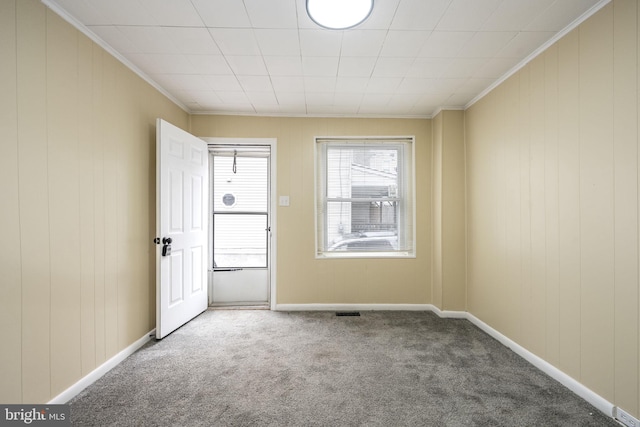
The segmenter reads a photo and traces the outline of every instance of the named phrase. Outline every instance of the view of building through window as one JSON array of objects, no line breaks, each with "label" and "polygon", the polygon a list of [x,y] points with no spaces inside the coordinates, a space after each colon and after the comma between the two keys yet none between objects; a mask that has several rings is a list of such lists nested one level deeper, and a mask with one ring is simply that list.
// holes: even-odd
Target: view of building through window
[{"label": "view of building through window", "polygon": [[394,147],[373,149],[362,147],[330,147],[327,151],[327,240],[330,250],[393,250],[397,248],[398,218],[397,214],[398,204],[398,149]]},{"label": "view of building through window", "polygon": [[406,252],[412,243],[412,228],[409,208],[413,202],[407,199],[410,194],[407,184],[410,180],[410,145],[402,141],[368,142],[333,141],[318,144],[318,210],[317,216],[318,230],[318,253],[345,252]]}]

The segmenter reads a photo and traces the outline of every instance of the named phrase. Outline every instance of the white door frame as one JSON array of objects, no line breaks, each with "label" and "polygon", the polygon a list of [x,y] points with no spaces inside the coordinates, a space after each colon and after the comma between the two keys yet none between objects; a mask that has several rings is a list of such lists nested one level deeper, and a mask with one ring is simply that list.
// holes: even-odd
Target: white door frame
[{"label": "white door frame", "polygon": [[[276,181],[277,173],[277,138],[232,138],[210,137],[199,137],[209,145],[261,145],[270,147],[270,161],[269,165],[270,175],[270,192],[269,221],[271,225],[271,233],[268,251],[269,255],[269,270],[270,274],[269,281],[270,290],[269,295],[269,304],[271,310],[275,310],[276,305],[277,285],[276,287],[277,245],[277,185]],[[211,302],[213,277],[213,257],[209,255],[208,276],[209,302]],[[209,216],[210,237],[213,229],[213,207],[210,196]],[[210,194],[213,187],[212,181],[213,177],[210,177]],[[210,251],[212,246],[212,242],[210,242]]]}]

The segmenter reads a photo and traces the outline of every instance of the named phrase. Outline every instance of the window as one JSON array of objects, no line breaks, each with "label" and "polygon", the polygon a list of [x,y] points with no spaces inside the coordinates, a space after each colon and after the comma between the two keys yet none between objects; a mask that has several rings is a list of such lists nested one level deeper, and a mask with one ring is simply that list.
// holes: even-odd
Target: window
[{"label": "window", "polygon": [[316,256],[321,257],[411,257],[415,256],[414,221],[415,214],[413,160],[414,142],[412,138],[316,138],[316,207],[317,241]]}]

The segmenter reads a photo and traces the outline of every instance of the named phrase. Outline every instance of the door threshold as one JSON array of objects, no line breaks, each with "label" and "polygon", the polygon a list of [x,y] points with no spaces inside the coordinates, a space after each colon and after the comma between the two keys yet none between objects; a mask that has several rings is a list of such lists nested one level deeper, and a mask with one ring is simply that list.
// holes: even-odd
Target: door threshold
[{"label": "door threshold", "polygon": [[226,303],[224,304],[213,304],[209,305],[208,310],[270,310],[270,306],[267,304],[253,304],[231,303]]}]

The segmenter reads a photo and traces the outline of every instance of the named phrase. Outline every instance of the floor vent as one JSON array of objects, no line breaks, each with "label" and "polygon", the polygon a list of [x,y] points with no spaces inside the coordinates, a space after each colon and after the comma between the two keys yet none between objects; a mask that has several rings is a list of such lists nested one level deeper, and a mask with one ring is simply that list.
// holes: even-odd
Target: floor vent
[{"label": "floor vent", "polygon": [[356,311],[343,311],[339,312],[336,312],[336,316],[353,316],[357,317],[360,316],[360,312]]}]

